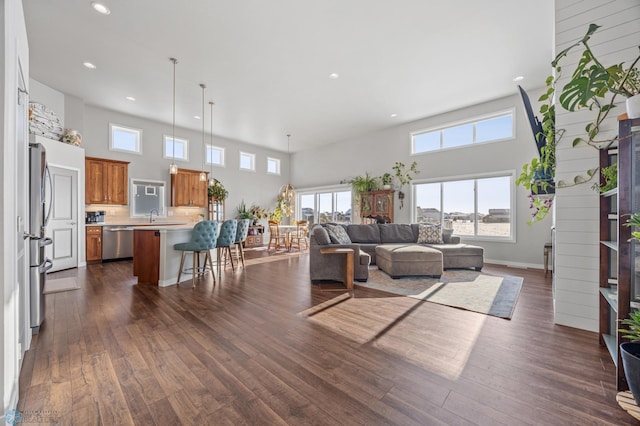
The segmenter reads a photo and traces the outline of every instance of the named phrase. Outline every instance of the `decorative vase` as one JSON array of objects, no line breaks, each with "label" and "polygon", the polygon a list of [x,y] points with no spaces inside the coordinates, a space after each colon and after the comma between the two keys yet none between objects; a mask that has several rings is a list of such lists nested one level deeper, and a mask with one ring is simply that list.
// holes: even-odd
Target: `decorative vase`
[{"label": "decorative vase", "polygon": [[622,358],[626,381],[638,405],[640,406],[640,342],[625,342],[620,345],[621,356]]},{"label": "decorative vase", "polygon": [[391,189],[391,185],[383,185],[383,190],[389,190]]},{"label": "decorative vase", "polygon": [[640,118],[640,93],[626,99],[626,104],[627,114],[629,119]]}]

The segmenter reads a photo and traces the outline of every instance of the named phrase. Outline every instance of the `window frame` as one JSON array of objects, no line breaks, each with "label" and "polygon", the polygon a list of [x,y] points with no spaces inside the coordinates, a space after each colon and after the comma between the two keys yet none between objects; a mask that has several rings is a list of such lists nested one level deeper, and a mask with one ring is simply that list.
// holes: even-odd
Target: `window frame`
[{"label": "window frame", "polygon": [[189,162],[189,139],[184,138],[177,136],[173,137],[172,135],[163,134],[163,158],[168,159],[174,159],[174,155],[169,155],[166,151],[168,139],[173,140],[174,145],[178,141],[179,143],[183,143],[185,149],[184,150],[186,158],[182,157],[175,157],[175,161]]},{"label": "window frame", "polygon": [[[142,129],[126,126],[114,123],[109,123],[109,150],[112,151],[128,153],[133,154],[142,155],[142,137],[143,133]],[[134,134],[136,139],[135,141],[136,149],[132,150],[118,148],[114,146],[114,128],[128,133]]]},{"label": "window frame", "polygon": [[[255,172],[256,170],[256,154],[254,153],[247,152],[243,151],[239,151],[239,170],[244,171],[248,171]],[[243,156],[246,156],[250,158],[251,162],[251,166],[250,168],[246,168],[242,167],[242,160]]]},{"label": "window frame", "polygon": [[[220,167],[226,167],[226,148],[209,144],[206,144],[206,152],[207,154],[205,160],[205,164]],[[209,155],[209,150],[214,151],[220,151],[221,163],[214,163],[211,161],[209,161],[211,157]]]},{"label": "window frame", "polygon": [[444,210],[443,206],[444,194],[443,184],[447,182],[474,180],[474,195],[473,199],[474,211],[473,213],[476,218],[478,214],[478,180],[502,177],[508,177],[510,180],[509,188],[510,202],[510,235],[505,237],[498,236],[478,235],[478,230],[477,221],[474,221],[474,235],[459,235],[462,239],[466,240],[511,243],[516,243],[517,218],[516,205],[517,202],[515,186],[516,170],[504,170],[500,171],[474,174],[470,175],[461,175],[449,176],[445,178],[436,178],[415,180],[410,183],[411,197],[411,223],[417,223],[417,186],[424,184],[429,184],[440,183],[440,223],[444,224]]},{"label": "window frame", "polygon": [[[319,198],[321,195],[331,193],[332,207],[333,214],[335,213],[337,200],[337,193],[342,192],[349,192],[351,201],[349,210],[351,210],[348,223],[355,224],[353,214],[354,210],[353,206],[354,202],[354,195],[351,185],[333,185],[331,186],[308,188],[300,189],[296,191],[295,209],[295,213],[294,213],[296,220],[309,220],[309,217],[302,217],[302,208],[301,197],[307,195],[314,195],[314,214],[309,222],[311,229],[311,225],[319,223],[320,218],[319,205]],[[336,220],[335,215],[331,220]]]},{"label": "window frame", "polygon": [[[267,157],[267,174],[276,175],[281,175],[281,161],[279,158],[271,157]],[[276,171],[274,172],[269,171],[269,164],[271,161],[275,162],[276,166]]]},{"label": "window frame", "polygon": [[[514,107],[507,109],[467,119],[449,123],[442,125],[414,131],[410,133],[410,143],[411,155],[422,155],[451,150],[490,143],[493,143],[516,139],[516,112]],[[511,116],[511,136],[507,137],[478,142],[476,141],[477,137],[477,125],[482,122],[497,118],[504,116]],[[473,124],[473,140],[470,144],[466,144],[450,147],[443,147],[443,132],[447,130],[466,125]],[[416,151],[416,143],[415,139],[417,136],[435,132],[440,132],[440,148],[426,151]]]}]

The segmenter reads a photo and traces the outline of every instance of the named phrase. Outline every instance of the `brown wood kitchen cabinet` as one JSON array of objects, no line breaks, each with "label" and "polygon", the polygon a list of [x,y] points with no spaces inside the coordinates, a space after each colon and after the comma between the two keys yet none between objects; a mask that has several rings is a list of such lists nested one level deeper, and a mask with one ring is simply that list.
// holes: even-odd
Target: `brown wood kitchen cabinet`
[{"label": "brown wood kitchen cabinet", "polygon": [[86,262],[94,262],[101,261],[102,257],[102,226],[86,226]]},{"label": "brown wood kitchen cabinet", "polygon": [[207,207],[208,189],[208,179],[204,181],[200,181],[200,170],[179,169],[178,173],[171,176],[171,206],[176,207]]},{"label": "brown wood kitchen cabinet", "polygon": [[128,162],[89,157],[85,157],[85,172],[86,176],[85,189],[85,200],[86,204],[103,204],[128,205]]}]

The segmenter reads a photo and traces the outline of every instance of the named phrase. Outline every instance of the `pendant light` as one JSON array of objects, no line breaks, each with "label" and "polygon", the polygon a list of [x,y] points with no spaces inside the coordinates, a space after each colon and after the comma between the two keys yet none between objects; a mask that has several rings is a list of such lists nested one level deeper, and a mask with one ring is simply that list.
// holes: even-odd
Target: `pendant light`
[{"label": "pendant light", "polygon": [[[295,190],[293,186],[289,183],[282,186],[280,190],[280,197],[285,200],[290,204],[292,203],[295,197]],[[287,133],[287,152],[289,156],[289,174],[288,178],[290,179],[291,175],[291,169],[290,146],[290,139],[291,135]]]},{"label": "pendant light", "polygon": [[202,165],[201,170],[199,176],[199,180],[202,182],[207,181],[207,175],[205,171],[205,158],[206,154],[205,137],[205,121],[204,117],[205,109],[205,105],[204,94],[206,86],[203,82],[199,85],[202,89],[202,116],[201,114],[202,120],[202,148],[203,152],[202,161]]},{"label": "pendant light", "polygon": [[[213,106],[215,105],[213,101],[209,101],[210,109],[210,115],[211,137],[211,147],[213,147]],[[210,169],[209,186],[213,186],[215,184],[215,180],[213,176],[213,158],[210,158]]]},{"label": "pendant light", "polygon": [[172,131],[172,162],[170,165],[169,170],[170,174],[174,175],[178,173],[178,168],[175,162],[175,121],[176,99],[175,93],[176,79],[176,70],[175,72],[177,62],[178,62],[176,58],[170,58],[170,60],[173,64],[173,108]]}]

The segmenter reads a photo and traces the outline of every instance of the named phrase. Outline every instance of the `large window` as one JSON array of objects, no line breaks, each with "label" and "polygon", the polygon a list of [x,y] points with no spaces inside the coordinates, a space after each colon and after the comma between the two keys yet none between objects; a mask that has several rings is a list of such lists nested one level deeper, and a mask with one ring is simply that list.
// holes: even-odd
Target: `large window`
[{"label": "large window", "polygon": [[141,148],[142,130],[118,125],[114,124],[110,124],[109,128],[110,130],[110,150],[115,151],[120,151],[139,154],[141,153]]},{"label": "large window", "polygon": [[411,137],[412,141],[412,153],[416,154],[452,148],[479,143],[498,141],[513,138],[514,134],[513,110],[500,113],[468,121],[438,128],[412,133]]},{"label": "large window", "polygon": [[418,183],[413,185],[415,205],[414,222],[419,222],[443,224],[445,228],[454,228],[454,234],[464,237],[513,240],[513,213],[512,202],[513,174],[503,175],[469,179],[455,179],[439,182]]},{"label": "large window", "polygon": [[175,158],[176,160],[185,161],[189,161],[189,142],[187,139],[169,136],[170,135],[164,135],[164,158],[171,159]]},{"label": "large window", "polygon": [[308,220],[310,225],[316,223],[326,223],[330,222],[351,224],[351,191],[338,189],[337,190],[329,189],[323,190],[321,189],[316,191],[298,192],[298,198],[296,216],[297,220]]}]

